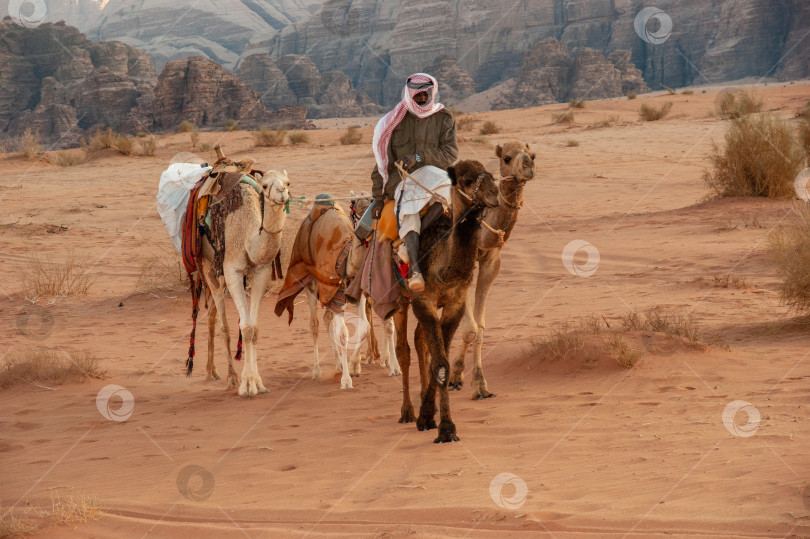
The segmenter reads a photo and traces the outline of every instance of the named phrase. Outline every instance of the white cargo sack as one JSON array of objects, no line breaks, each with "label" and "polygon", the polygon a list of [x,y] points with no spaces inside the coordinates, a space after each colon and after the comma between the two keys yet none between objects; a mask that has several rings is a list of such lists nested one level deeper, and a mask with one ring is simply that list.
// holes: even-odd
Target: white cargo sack
[{"label": "white cargo sack", "polygon": [[[418,169],[410,174],[421,186],[405,176],[395,189],[394,199],[398,207],[399,220],[398,224],[402,225],[402,218],[407,215],[417,215],[430,202],[440,202],[446,207],[450,206],[451,194],[451,181],[446,171],[437,167],[428,165]],[[420,186],[428,187],[435,195],[426,191]]]},{"label": "white cargo sack", "polygon": [[173,163],[161,175],[158,192],[156,196],[158,212],[176,248],[180,253],[182,246],[182,228],[191,190],[202,177],[212,170],[212,166],[202,167],[198,164],[190,163]]}]

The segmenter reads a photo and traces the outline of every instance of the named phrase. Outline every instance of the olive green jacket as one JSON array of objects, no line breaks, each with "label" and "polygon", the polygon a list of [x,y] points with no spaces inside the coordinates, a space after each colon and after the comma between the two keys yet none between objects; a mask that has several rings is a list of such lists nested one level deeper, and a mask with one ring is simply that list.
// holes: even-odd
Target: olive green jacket
[{"label": "olive green jacket", "polygon": [[401,179],[399,170],[395,167],[395,163],[407,155],[419,154],[421,160],[412,170],[428,165],[446,169],[456,161],[458,153],[455,119],[449,111],[443,109],[422,120],[408,111],[399,125],[393,130],[388,148],[388,182],[383,186],[383,178],[375,165],[371,175],[373,184],[372,194],[376,199],[384,195],[389,199],[393,199],[395,190]]}]

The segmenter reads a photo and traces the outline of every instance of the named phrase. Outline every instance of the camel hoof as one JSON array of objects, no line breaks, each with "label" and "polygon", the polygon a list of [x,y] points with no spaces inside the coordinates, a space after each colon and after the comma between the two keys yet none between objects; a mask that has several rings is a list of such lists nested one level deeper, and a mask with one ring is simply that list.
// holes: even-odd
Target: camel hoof
[{"label": "camel hoof", "polygon": [[419,431],[424,431],[433,429],[438,428],[433,417],[428,417],[420,416],[417,420],[417,427]]},{"label": "camel hoof", "polygon": [[402,410],[400,420],[399,418],[399,423],[407,423],[414,422],[416,419],[412,405],[411,407]]},{"label": "camel hoof", "polygon": [[221,378],[221,376],[215,371],[208,375],[208,378],[207,376],[206,381],[211,381],[220,380]]},{"label": "camel hoof", "polygon": [[238,377],[229,375],[227,379],[226,391],[230,391],[238,387],[239,385],[239,381]]},{"label": "camel hoof", "polygon": [[441,443],[458,442],[459,440],[456,434],[456,429],[454,424],[450,421],[442,421],[439,428],[439,433],[438,437],[434,441],[434,443]]},{"label": "camel hoof", "polygon": [[457,381],[459,382],[449,384],[448,389],[450,391],[456,390],[459,391],[462,389],[463,385],[463,381]]},{"label": "camel hoof", "polygon": [[400,376],[402,374],[400,369],[397,369],[390,371],[389,374],[390,377],[396,376]]},{"label": "camel hoof", "polygon": [[495,397],[495,394],[488,392],[490,391],[487,391],[483,392],[478,392],[474,394],[473,395],[473,400],[482,400]]},{"label": "camel hoof", "polygon": [[320,368],[314,368],[312,372],[312,379],[319,379],[321,376],[321,372]]},{"label": "camel hoof", "polygon": [[346,377],[345,379],[341,378],[341,390],[346,389],[353,389],[353,385],[352,382],[351,377]]}]

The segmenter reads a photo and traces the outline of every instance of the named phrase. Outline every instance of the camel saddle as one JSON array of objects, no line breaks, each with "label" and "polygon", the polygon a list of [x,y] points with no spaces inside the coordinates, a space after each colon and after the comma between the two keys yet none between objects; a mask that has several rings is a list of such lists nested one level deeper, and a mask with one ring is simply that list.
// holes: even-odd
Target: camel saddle
[{"label": "camel saddle", "polygon": [[280,316],[286,309],[289,313],[289,322],[292,321],[295,298],[309,281],[314,278],[318,286],[318,298],[321,304],[331,308],[330,304],[336,299],[342,304],[345,299],[343,295],[345,270],[353,233],[353,226],[347,214],[331,200],[325,201],[317,199],[310,213],[300,225],[292,247],[287,272],[275,308],[276,315]]}]

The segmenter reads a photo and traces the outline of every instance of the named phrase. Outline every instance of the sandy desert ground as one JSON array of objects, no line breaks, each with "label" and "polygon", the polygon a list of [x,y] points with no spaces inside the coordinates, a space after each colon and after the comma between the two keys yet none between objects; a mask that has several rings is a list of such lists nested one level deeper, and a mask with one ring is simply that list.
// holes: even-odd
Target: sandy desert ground
[{"label": "sandy desert ground", "polygon": [[[95,355],[108,372],[106,379],[65,383],[52,391],[22,382],[0,392],[0,511],[32,519],[56,497],[93,496],[103,503],[99,519],[80,525],[43,525],[37,534],[56,537],[195,537],[440,536],[455,537],[556,536],[810,536],[810,380],[810,321],[793,316],[779,300],[778,275],[768,256],[767,237],[772,228],[791,219],[792,200],[708,199],[702,179],[712,141],[721,141],[727,124],[713,113],[718,87],[690,94],[588,102],[569,127],[551,122],[568,105],[476,114],[503,127],[500,134],[480,137],[476,131],[460,131],[461,158],[480,160],[495,172],[494,145],[510,139],[526,140],[537,153],[537,177],[526,187],[526,200],[489,302],[483,364],[494,400],[470,400],[471,358],[467,363],[467,387],[450,395],[460,443],[433,445],[434,432],[419,432],[413,424],[398,424],[401,384],[378,365],[365,366],[353,389],[340,391],[325,329],[320,339],[324,376],[312,381],[308,309],[300,304],[291,327],[273,314],[274,294],[262,303],[259,368],[270,393],[248,401],[224,390],[225,381],[206,382],[201,360],[190,379],[183,374],[192,306],[183,287],[165,288],[142,278],[149,270],[172,264],[175,254],[154,206],[159,175],[176,153],[190,150],[188,134],[164,135],[155,157],[125,157],[106,149],[84,164],[67,168],[13,157],[2,160],[0,234],[3,277],[0,286],[0,340],[3,353],[26,353],[39,347]],[[371,120],[362,119],[363,145],[337,146],[346,119],[310,133],[311,144],[279,148],[254,148],[249,132],[202,133],[201,143],[222,143],[231,157],[252,156],[260,166],[288,170],[294,197],[328,191],[338,196],[369,186]],[[594,364],[548,359],[539,343],[563,323],[575,324],[595,316],[645,354],[635,367],[626,370],[605,353]],[[71,250],[84,256],[95,280],[86,295],[25,300],[23,284],[33,252],[61,259]],[[697,347],[661,333],[621,330],[622,316],[648,310],[693,316],[709,347]],[[767,107],[788,118],[810,98],[810,85],[760,86]],[[562,264],[562,250],[575,239],[591,243],[599,253],[598,268],[589,278],[570,273]],[[126,421],[107,420],[97,408],[97,394],[111,383],[131,393],[135,407]],[[670,116],[658,122],[639,122],[640,104],[674,102]],[[752,405],[740,411],[727,429],[722,414],[736,400]],[[205,359],[206,312],[200,314],[197,358]],[[292,236],[304,210],[295,207],[285,234]],[[616,125],[597,127],[611,114],[620,117]],[[53,320],[52,326],[26,330],[40,320]],[[216,351],[220,373],[227,371],[223,353]]]}]

